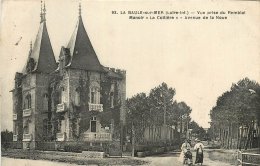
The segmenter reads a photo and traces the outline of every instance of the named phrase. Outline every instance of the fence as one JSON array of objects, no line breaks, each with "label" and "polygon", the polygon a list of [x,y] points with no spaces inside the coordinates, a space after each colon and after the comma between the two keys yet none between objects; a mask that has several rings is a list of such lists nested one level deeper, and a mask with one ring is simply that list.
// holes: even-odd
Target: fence
[{"label": "fence", "polygon": [[1,142],[1,144],[2,148],[6,149],[10,148],[15,149],[22,149],[23,147],[23,143],[20,141],[16,141],[14,142]]},{"label": "fence", "polygon": [[260,166],[260,154],[252,153],[243,153],[242,151],[238,151],[237,154],[237,161],[239,166]]},{"label": "fence", "polygon": [[41,150],[46,151],[44,150],[53,151],[57,149],[56,142],[49,142],[39,141],[34,142],[36,143],[36,148],[37,150]]}]

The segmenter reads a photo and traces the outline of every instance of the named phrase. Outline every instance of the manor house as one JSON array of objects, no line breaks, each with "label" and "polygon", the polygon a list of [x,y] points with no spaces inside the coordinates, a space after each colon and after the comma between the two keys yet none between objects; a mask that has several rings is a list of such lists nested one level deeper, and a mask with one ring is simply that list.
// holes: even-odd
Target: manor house
[{"label": "manor house", "polygon": [[33,44],[31,43],[27,61],[22,71],[15,74],[15,86],[12,91],[13,97],[13,141],[22,142],[24,148],[37,149],[39,142],[49,141],[53,141],[57,142],[62,141],[82,141],[99,143],[108,142],[119,138],[120,133],[125,123],[126,76],[126,72],[123,70],[106,67],[101,64],[91,43],[90,39],[84,26],[81,14],[81,6],[79,9],[79,14],[77,23],[66,48],[61,46],[58,62],[55,59],[46,24],[46,11],[45,4],[41,12],[39,31]]}]

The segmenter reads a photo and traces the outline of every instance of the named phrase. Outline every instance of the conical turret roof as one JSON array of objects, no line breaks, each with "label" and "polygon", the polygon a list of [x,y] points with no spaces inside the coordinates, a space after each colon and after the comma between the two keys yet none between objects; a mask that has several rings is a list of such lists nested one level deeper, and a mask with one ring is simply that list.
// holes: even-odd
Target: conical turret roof
[{"label": "conical turret roof", "polygon": [[94,71],[99,71],[104,72],[103,68],[100,63],[92,45],[89,38],[83,23],[81,15],[80,15],[75,29],[72,35],[67,47],[70,51],[71,58],[70,61],[67,66],[68,67],[79,69]]},{"label": "conical turret roof", "polygon": [[[27,63],[23,71],[23,73],[29,72],[27,71],[29,65],[30,67],[30,71],[34,72],[49,73],[53,72],[57,68],[57,64],[55,58],[51,44],[49,36],[47,29],[45,15],[45,6],[44,8],[44,13],[41,13],[41,21],[37,36],[36,37],[34,44],[29,53],[29,55]],[[28,64],[31,63],[33,64]]]}]

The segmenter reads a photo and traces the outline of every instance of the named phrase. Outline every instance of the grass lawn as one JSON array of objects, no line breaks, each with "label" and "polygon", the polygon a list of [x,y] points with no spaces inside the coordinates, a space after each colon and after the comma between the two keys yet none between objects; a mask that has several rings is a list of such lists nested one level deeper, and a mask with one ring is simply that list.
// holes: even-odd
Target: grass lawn
[{"label": "grass lawn", "polygon": [[60,162],[71,163],[81,165],[91,165],[91,164],[103,166],[101,165],[147,165],[148,163],[149,162],[140,159],[128,157],[122,157],[124,158],[119,157],[111,158],[86,158],[80,156],[76,153],[56,152],[52,151],[45,152],[36,150],[32,150],[28,151],[24,150],[13,149],[3,150],[2,148],[2,155],[3,157],[16,158],[22,159],[41,160],[57,161]]}]

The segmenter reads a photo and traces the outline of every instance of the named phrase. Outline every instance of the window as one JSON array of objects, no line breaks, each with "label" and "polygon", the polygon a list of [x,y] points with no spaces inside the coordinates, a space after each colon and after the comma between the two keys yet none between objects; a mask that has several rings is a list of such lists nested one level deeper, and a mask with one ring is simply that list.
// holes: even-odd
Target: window
[{"label": "window", "polygon": [[25,97],[24,108],[24,109],[28,109],[31,108],[31,95],[29,94]]},{"label": "window", "polygon": [[29,120],[26,120],[24,126],[24,134],[29,134]]},{"label": "window", "polygon": [[79,106],[80,104],[80,92],[79,88],[77,88],[75,94],[75,105]]},{"label": "window", "polygon": [[44,94],[43,99],[43,110],[46,111],[48,110],[48,95],[46,94]]},{"label": "window", "polygon": [[64,103],[65,101],[65,90],[62,86],[60,96],[60,103]]},{"label": "window", "polygon": [[91,88],[90,97],[90,103],[95,104],[99,104],[100,102],[100,93],[99,88],[95,87],[96,88]]},{"label": "window", "polygon": [[18,125],[16,123],[15,126],[14,135],[18,135]]},{"label": "window", "polygon": [[113,108],[114,106],[114,92],[110,92],[110,107]]},{"label": "window", "polygon": [[91,132],[96,132],[96,117],[92,117],[90,123],[91,128]]},{"label": "window", "polygon": [[61,131],[61,120],[58,120],[57,123],[57,133],[60,133]]}]

